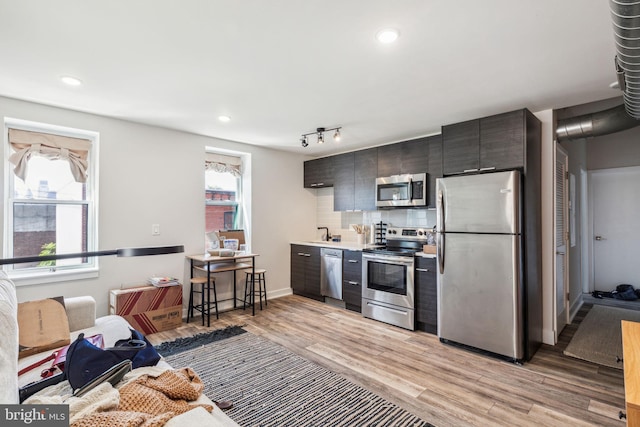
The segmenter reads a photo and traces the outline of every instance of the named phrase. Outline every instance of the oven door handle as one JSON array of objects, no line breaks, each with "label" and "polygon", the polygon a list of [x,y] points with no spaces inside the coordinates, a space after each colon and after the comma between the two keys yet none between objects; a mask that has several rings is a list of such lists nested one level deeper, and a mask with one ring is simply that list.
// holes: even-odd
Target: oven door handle
[{"label": "oven door handle", "polygon": [[363,261],[366,260],[377,262],[389,264],[398,264],[410,267],[414,265],[414,261],[413,257],[397,257],[385,255],[376,255],[362,254]]},{"label": "oven door handle", "polygon": [[368,306],[372,306],[380,308],[384,310],[393,312],[397,314],[404,315],[404,316],[408,315],[408,312],[406,311],[393,308],[378,304],[374,302],[368,301],[367,304]]}]

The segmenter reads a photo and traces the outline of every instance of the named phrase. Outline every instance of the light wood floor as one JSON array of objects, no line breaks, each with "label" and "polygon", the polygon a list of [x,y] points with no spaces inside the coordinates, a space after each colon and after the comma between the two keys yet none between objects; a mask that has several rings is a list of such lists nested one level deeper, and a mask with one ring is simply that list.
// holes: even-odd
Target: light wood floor
[{"label": "light wood floor", "polygon": [[202,327],[199,318],[174,330],[153,334],[148,337],[153,344],[229,325],[243,325],[247,331],[273,341],[308,359],[312,360],[391,401],[437,426],[528,426],[625,426],[618,418],[619,411],[624,409],[623,371],[576,360],[561,354],[590,306],[583,308],[572,325],[566,327],[557,346],[543,346],[529,363],[520,366],[490,358],[440,343],[436,336],[421,332],[411,332],[362,317],[356,313],[297,296],[288,296],[270,301],[267,308],[252,317],[249,311],[238,310],[222,313],[219,320],[212,319],[211,328]]}]

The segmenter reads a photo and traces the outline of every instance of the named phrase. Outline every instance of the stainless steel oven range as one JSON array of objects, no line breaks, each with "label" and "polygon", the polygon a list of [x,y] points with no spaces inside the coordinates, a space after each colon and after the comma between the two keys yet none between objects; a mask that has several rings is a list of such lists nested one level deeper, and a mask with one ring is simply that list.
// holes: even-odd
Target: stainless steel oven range
[{"label": "stainless steel oven range", "polygon": [[364,249],[362,257],[363,264],[362,277],[362,316],[377,320],[411,330],[415,330],[414,299],[414,255],[422,249],[422,245],[426,243],[430,231],[422,228],[408,227],[401,228],[393,227],[388,227],[386,233],[386,247],[374,249]]}]

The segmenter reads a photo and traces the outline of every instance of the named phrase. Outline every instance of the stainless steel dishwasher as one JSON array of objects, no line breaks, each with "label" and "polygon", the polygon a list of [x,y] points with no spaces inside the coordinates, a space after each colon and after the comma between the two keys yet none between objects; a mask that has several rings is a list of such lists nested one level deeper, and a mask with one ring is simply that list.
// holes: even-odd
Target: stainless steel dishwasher
[{"label": "stainless steel dishwasher", "polygon": [[338,300],[342,300],[342,263],[343,253],[341,249],[321,248],[321,294]]}]

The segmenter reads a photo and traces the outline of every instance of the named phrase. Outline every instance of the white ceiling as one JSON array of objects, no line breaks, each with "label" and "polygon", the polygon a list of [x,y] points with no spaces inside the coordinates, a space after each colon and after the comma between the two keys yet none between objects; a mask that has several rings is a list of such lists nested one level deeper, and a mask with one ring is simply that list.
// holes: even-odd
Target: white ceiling
[{"label": "white ceiling", "polygon": [[[132,0],[88,1],[0,0],[0,95],[236,141],[319,156],[438,133],[442,125],[525,107],[533,111],[565,107],[618,96],[622,93],[607,86],[615,80],[613,31],[607,0],[223,0]],[[300,136],[321,127],[342,126],[342,142],[336,143],[330,138],[321,146],[312,138],[308,148],[301,148]],[[374,34],[385,26],[399,29],[400,37],[393,45],[380,45]],[[85,83],[79,87],[64,86],[58,77],[73,74]],[[233,118],[228,124],[217,121],[219,114]]]}]

